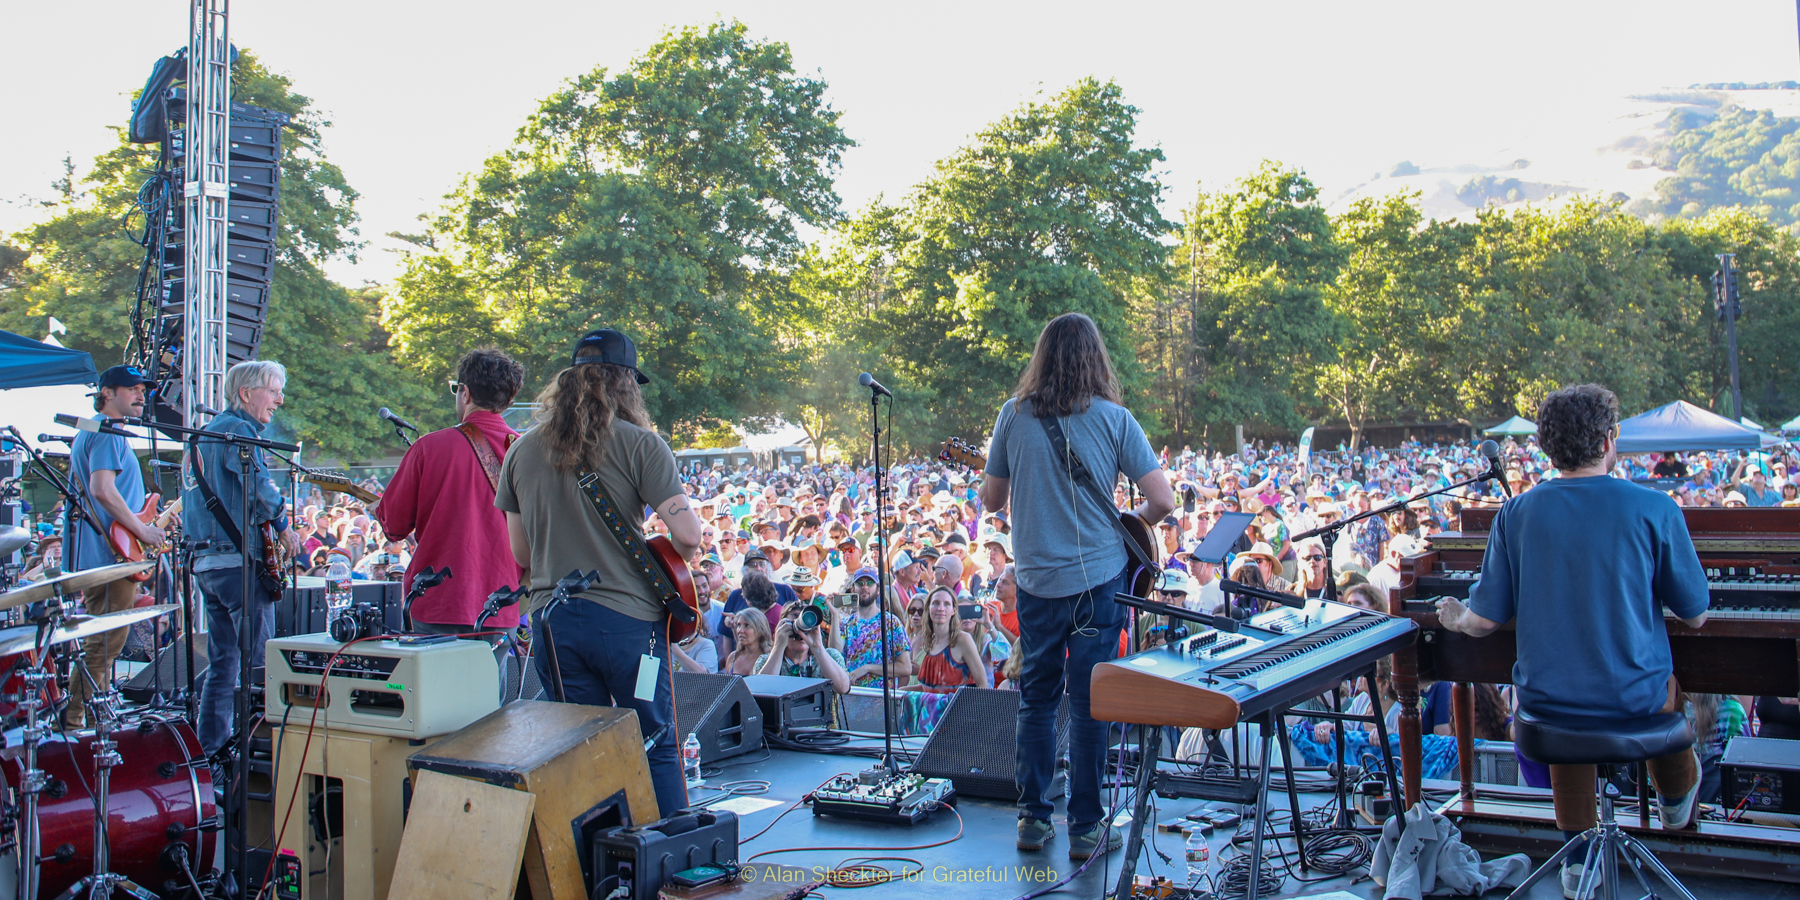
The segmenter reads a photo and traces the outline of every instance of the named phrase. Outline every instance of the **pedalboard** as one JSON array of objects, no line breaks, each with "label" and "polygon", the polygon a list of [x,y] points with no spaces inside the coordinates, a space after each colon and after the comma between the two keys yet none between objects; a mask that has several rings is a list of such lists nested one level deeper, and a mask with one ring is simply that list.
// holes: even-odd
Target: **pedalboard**
[{"label": "pedalboard", "polygon": [[814,816],[828,815],[901,825],[915,825],[923,821],[940,805],[955,805],[956,795],[953,784],[949,779],[929,777],[914,773],[890,775],[878,766],[862,773],[837,775],[811,793]]}]

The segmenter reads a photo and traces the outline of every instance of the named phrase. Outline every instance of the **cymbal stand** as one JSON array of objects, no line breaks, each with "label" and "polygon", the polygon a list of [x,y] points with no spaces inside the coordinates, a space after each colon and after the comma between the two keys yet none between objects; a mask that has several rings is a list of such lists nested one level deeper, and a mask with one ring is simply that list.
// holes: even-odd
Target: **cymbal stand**
[{"label": "cymbal stand", "polygon": [[[90,712],[94,721],[96,737],[93,747],[93,760],[95,768],[94,802],[95,814],[93,845],[94,872],[73,884],[59,896],[59,900],[72,900],[84,896],[105,900],[112,897],[115,889],[138,900],[157,900],[157,895],[133,882],[128,878],[110,871],[109,822],[108,803],[111,770],[123,761],[112,735],[120,729],[117,708],[118,694],[110,689],[103,691],[91,684]],[[84,666],[80,671],[86,677]]]},{"label": "cymbal stand", "polygon": [[47,773],[39,767],[39,746],[50,731],[50,723],[37,716],[48,684],[54,683],[55,671],[50,662],[49,639],[66,612],[61,597],[44,600],[43,613],[37,620],[36,662],[22,672],[23,689],[20,694],[7,696],[24,714],[22,741],[24,751],[23,770],[18,788],[19,802],[19,820],[16,834],[19,896],[25,900],[36,900],[40,886],[41,834],[38,812],[38,796],[48,787]]}]

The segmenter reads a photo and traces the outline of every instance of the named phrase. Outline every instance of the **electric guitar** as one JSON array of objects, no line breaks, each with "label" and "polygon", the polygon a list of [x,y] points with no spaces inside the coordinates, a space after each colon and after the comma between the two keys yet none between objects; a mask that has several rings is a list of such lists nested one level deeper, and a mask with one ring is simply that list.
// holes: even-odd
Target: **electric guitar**
[{"label": "electric guitar", "polygon": [[[122,562],[138,562],[154,558],[172,548],[172,542],[165,541],[162,545],[151,547],[143,544],[124,526],[116,521],[109,526],[108,539],[112,549]],[[163,530],[169,528],[172,520],[179,514],[182,502],[179,497],[159,514],[156,508],[161,499],[159,494],[150,494],[136,517],[141,522]],[[151,577],[154,568],[127,577],[134,581],[143,582]]]},{"label": "electric guitar", "polygon": [[[1128,592],[1137,597],[1147,597],[1160,572],[1161,549],[1149,526],[1133,510],[1117,511],[1119,521],[1141,552],[1141,557],[1156,563],[1156,567],[1147,567],[1137,562],[1140,557],[1129,545],[1124,548],[1131,563],[1131,574],[1128,580]],[[939,460],[958,462],[973,469],[984,470],[988,462],[985,455],[960,438],[952,436],[944,442],[938,454]]]},{"label": "electric guitar", "polygon": [[271,521],[259,525],[263,543],[261,564],[270,584],[275,585],[269,591],[272,600],[279,600],[283,595],[287,579],[286,565],[289,558],[280,545],[279,533],[275,527],[275,523]]},{"label": "electric guitar", "polygon": [[354,481],[348,473],[328,471],[315,471],[302,476],[302,481],[320,486],[326,490],[348,494],[366,504],[378,502],[380,496]]},{"label": "electric guitar", "polygon": [[679,596],[679,603],[685,604],[689,612],[688,621],[682,621],[682,617],[675,615],[676,600],[666,600],[665,604],[671,613],[669,621],[669,640],[677,642],[685,639],[693,634],[701,624],[698,614],[699,605],[696,590],[686,563],[667,536],[658,534],[647,537],[645,542],[653,561],[662,571]]}]

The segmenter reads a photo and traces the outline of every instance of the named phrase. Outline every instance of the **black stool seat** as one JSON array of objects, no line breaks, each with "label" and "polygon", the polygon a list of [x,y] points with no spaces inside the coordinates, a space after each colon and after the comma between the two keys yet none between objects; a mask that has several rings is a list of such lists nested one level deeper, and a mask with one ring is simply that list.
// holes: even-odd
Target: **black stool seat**
[{"label": "black stool seat", "polygon": [[1623,719],[1564,716],[1543,716],[1520,709],[1514,721],[1514,736],[1517,747],[1524,757],[1545,765],[1616,764],[1637,762],[1669,755],[1691,746],[1695,739],[1690,724],[1684,714],[1672,713]]}]

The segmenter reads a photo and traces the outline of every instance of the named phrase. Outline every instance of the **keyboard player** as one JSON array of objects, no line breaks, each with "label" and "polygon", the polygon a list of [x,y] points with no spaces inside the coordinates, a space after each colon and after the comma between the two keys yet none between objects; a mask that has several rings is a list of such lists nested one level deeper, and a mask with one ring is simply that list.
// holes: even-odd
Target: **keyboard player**
[{"label": "keyboard player", "polygon": [[[1704,624],[1708,602],[1707,582],[1679,507],[1664,494],[1609,475],[1616,460],[1618,405],[1613,393],[1599,385],[1570,386],[1546,396],[1538,411],[1539,442],[1561,475],[1506,503],[1493,520],[1480,575],[1466,603],[1446,597],[1437,603],[1442,627],[1480,638],[1516,619],[1517,659],[1513,672],[1520,706],[1540,715],[1626,719],[1673,710],[1675,686],[1663,607],[1694,629]],[[1648,762],[1650,776],[1659,793],[1664,827],[1683,828],[1691,824],[1699,770],[1692,749]],[[1571,837],[1596,823],[1594,766],[1550,766],[1556,822]]]}]

